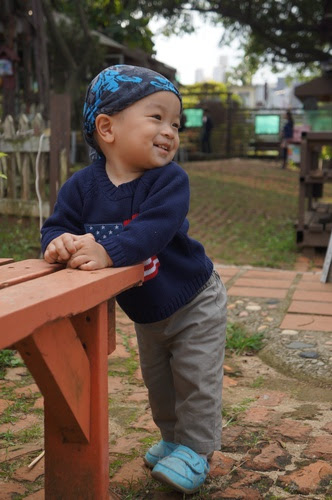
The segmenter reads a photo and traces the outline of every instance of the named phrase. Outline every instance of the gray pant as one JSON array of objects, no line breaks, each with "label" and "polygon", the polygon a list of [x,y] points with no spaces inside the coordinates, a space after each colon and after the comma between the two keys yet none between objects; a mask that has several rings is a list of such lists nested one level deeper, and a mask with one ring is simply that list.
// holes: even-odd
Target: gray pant
[{"label": "gray pant", "polygon": [[223,364],[225,347],[227,303],[226,290],[218,274],[214,270],[204,289],[189,303],[180,309],[170,317],[162,321],[148,324],[135,324],[143,379],[148,389],[150,404],[154,421],[161,431],[162,438],[166,441],[178,443],[188,446],[198,453],[208,453],[221,448],[221,421]]}]

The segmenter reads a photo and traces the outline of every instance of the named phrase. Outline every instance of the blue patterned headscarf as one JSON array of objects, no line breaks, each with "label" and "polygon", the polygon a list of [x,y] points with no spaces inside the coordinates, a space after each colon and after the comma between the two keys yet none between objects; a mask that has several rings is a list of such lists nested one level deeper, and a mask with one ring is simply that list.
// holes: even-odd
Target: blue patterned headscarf
[{"label": "blue patterned headscarf", "polygon": [[172,91],[179,99],[182,107],[181,95],[175,86],[167,79],[160,74],[152,70],[146,68],[129,65],[115,65],[107,68],[100,72],[91,82],[87,90],[83,111],[83,120],[84,118],[83,130],[85,139],[90,146],[96,149],[96,145],[93,139],[93,133],[95,129],[95,119],[100,114],[112,115],[118,113],[137,101],[149,95],[159,91]]}]

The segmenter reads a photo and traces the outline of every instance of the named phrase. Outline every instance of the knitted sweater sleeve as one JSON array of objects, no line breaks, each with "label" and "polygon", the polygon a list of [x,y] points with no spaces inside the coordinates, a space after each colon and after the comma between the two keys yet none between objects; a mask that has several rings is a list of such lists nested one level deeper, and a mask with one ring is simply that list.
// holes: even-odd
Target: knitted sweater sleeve
[{"label": "knitted sweater sleeve", "polygon": [[[176,164],[172,164],[156,170],[151,176],[147,175],[142,178],[142,182],[146,183],[147,196],[140,205],[138,214],[124,229],[117,237],[109,239],[102,243],[116,267],[135,264],[161,252],[181,229],[189,209],[189,183],[187,174]],[[149,185],[150,178],[153,177],[153,183]]]},{"label": "knitted sweater sleeve", "polygon": [[69,233],[78,235],[85,234],[84,225],[82,219],[82,210],[84,197],[82,187],[83,183],[79,182],[79,176],[74,175],[65,182],[59,191],[53,214],[46,220],[41,230],[41,244],[42,250],[44,253],[48,245],[53,239],[64,233]]}]

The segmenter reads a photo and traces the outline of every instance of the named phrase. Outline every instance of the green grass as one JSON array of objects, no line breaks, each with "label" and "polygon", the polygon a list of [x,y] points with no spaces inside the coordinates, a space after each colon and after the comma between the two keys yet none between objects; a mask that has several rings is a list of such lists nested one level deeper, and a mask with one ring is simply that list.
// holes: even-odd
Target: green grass
[{"label": "green grass", "polygon": [[40,240],[38,223],[37,219],[19,218],[14,218],[0,215],[0,257],[2,258],[7,257],[12,258],[16,261],[31,258],[38,258],[40,253]]},{"label": "green grass", "polygon": [[222,425],[226,427],[233,424],[237,421],[238,417],[246,411],[250,405],[254,400],[255,399],[250,398],[246,398],[236,405],[226,407],[225,404],[222,411],[223,418],[226,422]]},{"label": "green grass", "polygon": [[232,323],[227,323],[226,342],[226,349],[237,354],[241,354],[245,352],[255,352],[259,351],[262,347],[262,342],[264,337],[262,333],[250,335],[247,333],[244,326],[240,324]]},{"label": "green grass", "polygon": [[4,376],[7,368],[13,367],[24,366],[24,364],[21,359],[19,359],[16,355],[15,351],[9,349],[5,349],[0,351],[0,380],[5,377]]},{"label": "green grass", "polygon": [[298,189],[298,172],[294,170],[283,170],[276,168],[276,162],[260,162],[256,160],[228,161],[187,164],[186,169],[190,177],[191,189],[191,206],[189,214],[192,236],[200,240],[205,245],[208,255],[215,261],[227,264],[285,268],[293,268],[297,253],[295,225],[297,217]]}]

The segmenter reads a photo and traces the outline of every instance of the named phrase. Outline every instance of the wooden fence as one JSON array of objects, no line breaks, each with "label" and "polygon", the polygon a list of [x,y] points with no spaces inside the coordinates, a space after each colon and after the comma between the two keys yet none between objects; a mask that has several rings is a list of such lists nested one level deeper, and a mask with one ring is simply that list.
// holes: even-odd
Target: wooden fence
[{"label": "wooden fence", "polygon": [[55,201],[57,191],[68,176],[68,171],[70,139],[70,102],[67,95],[55,95],[51,97],[51,110],[50,123],[46,123],[39,112],[31,118],[22,113],[15,121],[9,114],[0,124],[0,153],[5,154],[0,156],[0,215],[33,216],[41,219],[47,217]]},{"label": "wooden fence", "polygon": [[1,125],[0,144],[0,152],[5,153],[0,159],[0,171],[1,175],[0,182],[0,214],[38,217],[41,213],[43,217],[49,216],[49,164],[50,142],[50,130],[45,123],[40,114],[36,114],[31,120],[23,113],[15,123],[12,116],[7,116]]}]

